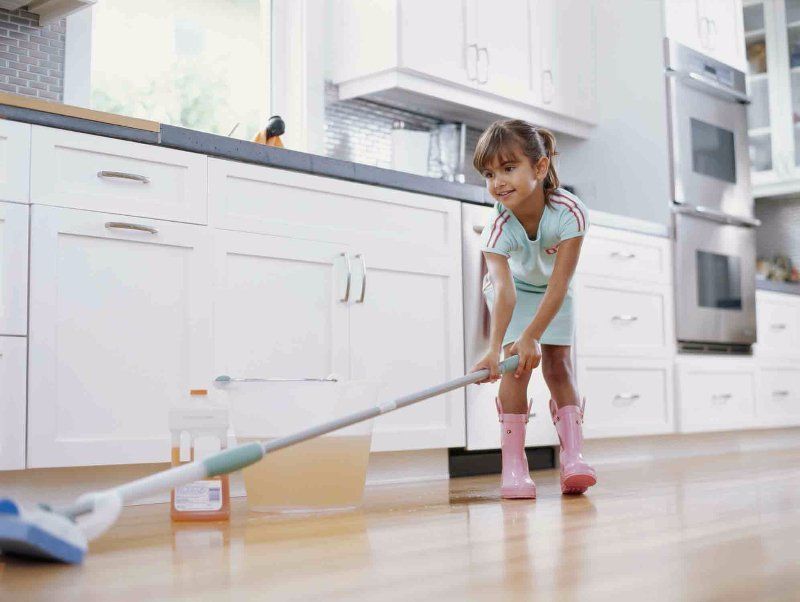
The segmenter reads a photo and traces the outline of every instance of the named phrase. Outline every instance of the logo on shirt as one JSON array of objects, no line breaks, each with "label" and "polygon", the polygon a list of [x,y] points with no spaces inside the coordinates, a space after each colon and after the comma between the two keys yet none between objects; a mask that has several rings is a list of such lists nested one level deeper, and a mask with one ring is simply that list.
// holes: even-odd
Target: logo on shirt
[{"label": "logo on shirt", "polygon": [[558,245],[555,245],[545,250],[545,252],[549,255],[551,255],[557,253],[558,249]]}]

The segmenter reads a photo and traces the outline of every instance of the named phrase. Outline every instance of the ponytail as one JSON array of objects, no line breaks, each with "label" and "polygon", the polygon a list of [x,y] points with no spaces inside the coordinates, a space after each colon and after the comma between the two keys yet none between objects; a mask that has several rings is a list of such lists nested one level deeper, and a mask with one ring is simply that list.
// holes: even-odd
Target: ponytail
[{"label": "ponytail", "polygon": [[560,182],[553,159],[560,154],[556,150],[556,142],[554,134],[545,128],[536,128],[536,134],[540,136],[542,140],[546,155],[549,160],[548,170],[544,182],[544,189],[545,199],[549,201],[549,195],[560,186]]}]

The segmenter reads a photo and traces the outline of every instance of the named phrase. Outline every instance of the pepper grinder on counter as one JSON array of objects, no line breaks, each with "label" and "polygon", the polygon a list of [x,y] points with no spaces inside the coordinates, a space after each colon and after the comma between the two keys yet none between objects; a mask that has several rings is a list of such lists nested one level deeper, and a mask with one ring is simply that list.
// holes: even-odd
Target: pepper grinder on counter
[{"label": "pepper grinder on counter", "polygon": [[266,128],[258,132],[253,141],[257,143],[280,148],[284,147],[280,137],[285,133],[285,123],[280,116],[274,115],[269,118]]}]

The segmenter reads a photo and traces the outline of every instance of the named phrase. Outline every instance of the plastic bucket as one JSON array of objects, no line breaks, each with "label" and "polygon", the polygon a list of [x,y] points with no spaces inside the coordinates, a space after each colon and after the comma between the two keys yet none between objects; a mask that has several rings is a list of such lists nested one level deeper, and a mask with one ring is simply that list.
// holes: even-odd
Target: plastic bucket
[{"label": "plastic bucket", "polygon": [[[372,435],[372,420],[368,420],[301,443],[268,453],[261,461],[243,470],[249,509],[262,512],[309,512],[332,511],[357,507],[362,502]],[[229,402],[231,422],[238,442],[265,441],[286,436],[377,405],[381,383],[369,381],[274,382],[231,383],[225,387]]]}]

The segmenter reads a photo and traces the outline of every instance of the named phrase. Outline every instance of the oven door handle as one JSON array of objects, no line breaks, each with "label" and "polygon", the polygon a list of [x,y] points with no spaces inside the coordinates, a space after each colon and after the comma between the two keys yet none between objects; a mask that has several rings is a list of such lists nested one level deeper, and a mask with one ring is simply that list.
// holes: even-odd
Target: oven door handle
[{"label": "oven door handle", "polygon": [[759,227],[762,223],[759,219],[740,216],[736,216],[702,206],[683,205],[679,205],[674,208],[678,213],[682,213],[692,215],[713,221],[732,225],[748,227]]},{"label": "oven door handle", "polygon": [[746,94],[720,84],[700,74],[691,71],[687,72],[668,69],[667,74],[684,80],[691,85],[704,88],[706,92],[730,101],[734,101],[745,105],[751,103],[750,97]]}]

